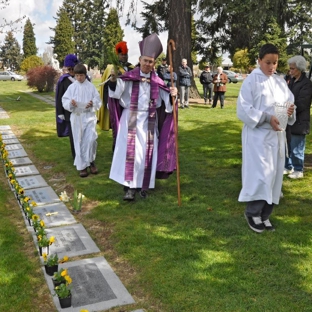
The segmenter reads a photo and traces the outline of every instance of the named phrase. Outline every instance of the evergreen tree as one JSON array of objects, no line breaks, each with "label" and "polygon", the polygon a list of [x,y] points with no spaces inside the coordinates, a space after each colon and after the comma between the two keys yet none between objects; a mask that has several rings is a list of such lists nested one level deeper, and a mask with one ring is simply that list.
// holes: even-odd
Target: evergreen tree
[{"label": "evergreen tree", "polygon": [[8,68],[11,68],[11,70],[19,70],[22,58],[20,45],[14,36],[12,31],[10,31],[6,34],[3,45],[1,47],[0,56],[2,60],[4,66]]},{"label": "evergreen tree", "polygon": [[23,40],[23,48],[24,58],[26,58],[30,56],[35,55],[37,54],[36,41],[32,23],[31,22],[29,18],[28,18],[26,22],[24,27]]},{"label": "evergreen tree", "polygon": [[120,25],[118,15],[116,9],[110,9],[109,13],[106,20],[106,25],[103,31],[103,45],[104,43],[103,55],[104,59],[103,64],[103,68],[106,68],[107,65],[110,61],[108,56],[112,53],[115,53],[115,45],[119,42],[123,40],[124,33]]},{"label": "evergreen tree", "polygon": [[53,44],[54,49],[54,53],[58,54],[58,59],[60,63],[60,67],[62,67],[64,62],[65,56],[75,52],[73,38],[74,29],[66,12],[64,9],[60,9],[57,13],[58,18],[56,18],[57,22],[57,26],[53,29],[55,32],[55,36],[50,38],[50,42],[47,42]]}]

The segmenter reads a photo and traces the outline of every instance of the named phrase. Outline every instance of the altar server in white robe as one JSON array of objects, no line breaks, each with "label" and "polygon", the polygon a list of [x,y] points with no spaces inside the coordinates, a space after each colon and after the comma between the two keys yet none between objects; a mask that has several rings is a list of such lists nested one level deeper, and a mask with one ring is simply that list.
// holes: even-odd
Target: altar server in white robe
[{"label": "altar server in white robe", "polygon": [[273,209],[274,204],[279,204],[281,192],[285,159],[286,140],[285,131],[275,113],[275,106],[287,103],[288,109],[286,109],[285,117],[286,123],[292,125],[295,121],[294,104],[294,96],[290,91],[284,79],[275,74],[278,63],[279,53],[277,48],[271,44],[264,44],[260,50],[258,60],[259,68],[253,70],[251,74],[244,80],[239,95],[237,103],[237,116],[244,124],[242,132],[242,189],[239,195],[239,202],[247,202],[245,213],[245,217],[250,228],[259,234],[265,230],[275,230],[269,219]]},{"label": "altar server in white robe", "polygon": [[97,123],[96,111],[99,110],[102,104],[99,93],[93,84],[86,79],[87,73],[85,66],[82,64],[77,64],[74,68],[75,77],[76,81],[69,86],[62,98],[63,108],[71,112],[71,116],[70,119],[74,142],[76,156],[75,157],[74,164],[80,173],[80,177],[84,177],[88,176],[88,168],[90,168],[90,172],[94,174],[98,173],[98,169],[96,168],[95,163],[97,144],[96,122]]}]

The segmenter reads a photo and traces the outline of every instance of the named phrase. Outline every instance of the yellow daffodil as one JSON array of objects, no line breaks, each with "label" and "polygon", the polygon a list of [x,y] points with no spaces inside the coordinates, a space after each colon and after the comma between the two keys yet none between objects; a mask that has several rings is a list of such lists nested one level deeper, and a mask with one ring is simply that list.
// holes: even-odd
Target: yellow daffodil
[{"label": "yellow daffodil", "polygon": [[61,201],[66,202],[70,201],[69,200],[69,198],[66,191],[63,192],[62,191],[60,196],[59,196]]}]

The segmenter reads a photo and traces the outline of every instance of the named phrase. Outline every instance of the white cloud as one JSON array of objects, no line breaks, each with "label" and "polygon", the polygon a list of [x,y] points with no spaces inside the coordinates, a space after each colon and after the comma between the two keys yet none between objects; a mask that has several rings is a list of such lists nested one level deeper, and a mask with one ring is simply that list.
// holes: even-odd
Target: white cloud
[{"label": "white cloud", "polygon": [[[36,39],[36,45],[38,49],[38,53],[42,55],[51,36],[53,36],[54,32],[50,30],[50,27],[54,28],[56,25],[56,20],[52,17],[56,17],[56,12],[62,4],[64,0],[11,0],[8,7],[0,11],[0,25],[4,17],[13,20],[23,16],[29,17],[32,23],[34,23],[34,31]],[[138,42],[142,40],[141,34],[138,33],[130,27],[125,25],[126,18],[124,13],[120,20],[121,27],[124,29],[124,39],[127,43],[129,51],[129,62],[135,65],[138,61],[140,54]],[[26,19],[24,19],[19,25],[20,31],[14,34],[22,48],[23,30]],[[160,40],[162,41],[164,53],[166,53],[167,41],[167,32],[160,34]],[[137,25],[141,26],[143,22],[139,13],[142,9],[142,5],[140,1],[138,2],[137,17]],[[0,42],[4,39],[5,34],[0,34]],[[123,10],[126,12],[128,8],[127,7]]]}]

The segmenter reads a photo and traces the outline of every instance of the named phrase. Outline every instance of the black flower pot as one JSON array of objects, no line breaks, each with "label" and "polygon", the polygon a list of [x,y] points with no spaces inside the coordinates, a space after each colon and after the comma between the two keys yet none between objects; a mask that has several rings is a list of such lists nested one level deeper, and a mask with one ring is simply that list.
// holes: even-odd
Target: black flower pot
[{"label": "black flower pot", "polygon": [[58,270],[58,265],[50,266],[45,265],[45,269],[46,273],[50,276],[53,276],[55,272],[59,271]]},{"label": "black flower pot", "polygon": [[71,294],[66,298],[59,298],[59,300],[61,308],[66,308],[71,307],[71,301],[72,299]]}]

